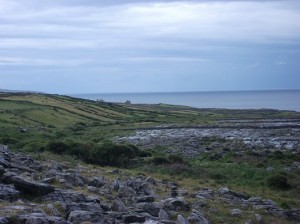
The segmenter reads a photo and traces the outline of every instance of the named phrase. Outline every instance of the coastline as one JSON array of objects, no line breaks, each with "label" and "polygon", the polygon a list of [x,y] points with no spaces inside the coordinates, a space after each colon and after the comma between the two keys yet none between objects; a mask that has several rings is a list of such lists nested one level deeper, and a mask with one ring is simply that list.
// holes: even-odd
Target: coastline
[{"label": "coastline", "polygon": [[267,109],[300,111],[300,104],[298,99],[300,99],[300,90],[266,90],[252,91],[229,91],[195,92],[175,92],[153,93],[104,93],[82,94],[70,94],[70,96],[93,100],[98,100],[108,102],[125,103],[123,102],[129,101],[134,104],[166,104],[192,107],[204,109],[242,109],[240,110],[249,109]]}]

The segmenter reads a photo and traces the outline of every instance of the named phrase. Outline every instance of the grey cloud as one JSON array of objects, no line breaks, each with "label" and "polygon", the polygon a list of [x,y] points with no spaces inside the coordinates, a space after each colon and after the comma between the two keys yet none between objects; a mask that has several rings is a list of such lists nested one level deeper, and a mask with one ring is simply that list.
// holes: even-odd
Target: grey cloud
[{"label": "grey cloud", "polygon": [[[210,83],[211,88],[216,88],[214,79],[222,80],[230,86],[238,79],[233,73],[257,77],[274,73],[284,76],[285,72],[277,69],[284,67],[293,75],[299,67],[296,62],[300,59],[299,41],[300,37],[300,2],[291,0],[283,1],[140,1],[52,0],[21,0],[0,0],[0,65],[2,70],[0,76],[0,85],[8,85],[11,78],[3,82],[5,76],[18,77],[31,75],[38,78],[42,73],[45,79],[37,78],[35,85],[48,89],[47,84],[70,79],[74,82],[74,88],[80,88],[83,79],[80,75],[84,74],[87,80],[102,83],[102,89],[109,92],[111,82],[130,80],[135,83],[117,87],[125,91],[139,85],[144,89],[143,79],[153,84],[151,88],[164,88],[155,82],[167,82],[167,77],[173,77],[174,83],[167,88],[174,91],[189,77],[191,81],[185,84],[185,88],[197,86],[197,83]],[[278,55],[288,59],[288,66],[277,66],[284,61],[278,59]],[[46,76],[52,76],[51,82],[46,81]],[[21,85],[28,85],[25,89],[29,89],[30,82]],[[205,88],[210,85],[204,84],[201,88]],[[96,92],[97,86],[92,84]]]}]

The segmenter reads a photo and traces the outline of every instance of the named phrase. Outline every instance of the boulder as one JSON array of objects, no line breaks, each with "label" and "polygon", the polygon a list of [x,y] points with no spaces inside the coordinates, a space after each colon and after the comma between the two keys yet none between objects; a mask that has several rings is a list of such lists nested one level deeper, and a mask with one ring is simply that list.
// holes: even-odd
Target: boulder
[{"label": "boulder", "polygon": [[284,211],[284,216],[289,219],[292,220],[296,220],[294,221],[300,222],[300,209],[292,209]]},{"label": "boulder", "polygon": [[0,217],[0,224],[9,224],[9,220],[8,219],[4,217]]},{"label": "boulder", "polygon": [[123,219],[125,223],[144,223],[146,220],[147,219],[143,216],[133,213],[129,214],[127,214],[122,216],[122,220]]},{"label": "boulder", "polygon": [[0,184],[0,199],[3,200],[10,201],[10,202],[18,200],[20,193],[18,190],[17,191],[13,185],[10,185]]},{"label": "boulder", "polygon": [[223,187],[219,189],[218,193],[220,193],[220,194],[228,197],[231,198],[235,197],[237,199],[248,199],[249,197],[249,196],[245,194],[240,192],[236,192],[228,189],[228,187]]},{"label": "boulder", "polygon": [[177,211],[188,211],[190,210],[190,206],[183,198],[179,197],[175,198],[170,198],[166,199],[164,204],[165,208],[170,210]]},{"label": "boulder", "polygon": [[159,219],[162,220],[169,220],[169,216],[165,210],[161,209],[160,208],[159,215]]},{"label": "boulder", "polygon": [[72,186],[85,186],[85,185],[87,182],[87,180],[82,176],[78,173],[74,172],[75,173],[65,173],[61,174],[61,178],[65,180],[66,183]]},{"label": "boulder", "polygon": [[106,184],[103,177],[95,177],[90,181],[89,181],[88,185],[91,186],[99,188],[105,185]]},{"label": "boulder", "polygon": [[118,195],[120,198],[125,197],[132,197],[136,196],[136,192],[132,189],[134,188],[128,187],[123,187],[119,189],[119,195]]},{"label": "boulder", "polygon": [[0,158],[0,165],[4,167],[5,168],[9,168],[10,166],[9,162],[5,160],[1,155]]},{"label": "boulder", "polygon": [[157,207],[157,204],[153,203],[145,203],[143,207],[143,210],[151,215],[155,217],[159,217],[159,213],[161,209],[158,205]]},{"label": "boulder", "polygon": [[218,191],[220,194],[224,194],[229,193],[229,188],[227,187],[223,187],[218,190]]},{"label": "boulder", "polygon": [[57,201],[66,203],[68,204],[73,202],[77,203],[84,202],[82,203],[92,202],[86,196],[81,193],[75,191],[69,190],[57,190],[53,192],[44,196],[43,199],[43,200],[48,201],[53,201],[57,202]]},{"label": "boulder", "polygon": [[0,167],[0,177],[5,173],[5,169],[1,164]]},{"label": "boulder", "polygon": [[263,224],[264,222],[263,217],[259,214],[255,214],[255,219],[258,223]]},{"label": "boulder", "polygon": [[119,199],[115,199],[111,208],[112,211],[122,212],[126,212],[128,210],[121,200]]},{"label": "boulder", "polygon": [[120,185],[118,180],[114,180],[112,184],[112,190],[117,191],[120,189]]},{"label": "boulder", "polygon": [[152,196],[139,196],[141,197],[137,197],[135,198],[137,203],[144,202],[154,202],[154,197]]},{"label": "boulder", "polygon": [[254,224],[255,223],[252,219],[248,219],[245,223],[246,224]]},{"label": "boulder", "polygon": [[205,188],[200,191],[198,193],[196,197],[202,199],[213,199],[214,195],[214,192],[210,189]]},{"label": "boulder", "polygon": [[189,224],[189,223],[182,215],[178,215],[177,218],[177,223],[180,224]]},{"label": "boulder", "polygon": [[104,219],[101,214],[94,212],[78,210],[76,210],[69,213],[67,220],[74,224],[78,224],[86,222],[89,223],[102,223],[103,219]]},{"label": "boulder", "polygon": [[100,204],[98,203],[90,202],[86,202],[88,203],[74,203],[66,204],[66,209],[68,213],[72,212],[73,211],[80,210],[94,212],[103,213],[103,211]]},{"label": "boulder", "polygon": [[232,216],[234,216],[238,217],[242,215],[242,211],[239,209],[231,209],[230,213],[231,213]]},{"label": "boulder", "polygon": [[46,224],[50,223],[57,224],[71,224],[71,223],[64,220],[64,219],[60,217],[50,216],[45,215],[47,214],[39,213],[30,213],[32,214],[27,214],[18,216],[18,223],[31,224]]},{"label": "boulder", "polygon": [[154,178],[150,177],[148,177],[145,181],[153,185],[157,184],[156,183],[156,180]]},{"label": "boulder", "polygon": [[61,214],[58,210],[58,208],[57,210],[53,204],[48,204],[46,205],[47,209],[52,216],[61,216]]},{"label": "boulder", "polygon": [[211,223],[204,217],[204,214],[197,210],[193,209],[191,214],[188,218],[188,221],[191,223],[203,224],[207,224]]}]

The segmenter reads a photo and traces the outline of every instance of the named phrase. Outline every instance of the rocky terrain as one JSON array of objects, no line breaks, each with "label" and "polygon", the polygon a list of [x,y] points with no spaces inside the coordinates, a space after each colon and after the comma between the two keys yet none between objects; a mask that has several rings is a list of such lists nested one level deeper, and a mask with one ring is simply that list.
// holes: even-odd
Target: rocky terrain
[{"label": "rocky terrain", "polygon": [[155,147],[156,146],[162,146],[166,148],[166,152],[171,153],[181,153],[189,157],[194,157],[198,155],[212,150],[213,149],[224,149],[233,148],[237,150],[248,150],[262,152],[265,150],[277,150],[290,151],[294,153],[300,153],[300,120],[282,119],[273,119],[271,120],[229,120],[219,121],[217,125],[210,126],[178,127],[167,126],[145,129],[138,129],[134,135],[119,138],[115,138],[115,141],[122,143],[127,142],[141,147],[146,149]]},{"label": "rocky terrain", "polygon": [[211,223],[206,214],[208,204],[212,202],[225,204],[227,215],[236,218],[236,223],[266,223],[263,216],[272,216],[295,223],[300,222],[300,210],[294,209],[281,209],[274,201],[233,191],[225,187],[218,189],[199,188],[189,191],[179,186],[177,182],[164,181],[142,175],[132,176],[118,169],[104,170],[98,167],[77,166],[73,167],[52,160],[41,162],[34,160],[30,156],[12,152],[6,146],[0,145],[0,223],[38,223],[130,223],[164,223],[168,224],[177,223],[182,224],[193,223],[206,224]]}]

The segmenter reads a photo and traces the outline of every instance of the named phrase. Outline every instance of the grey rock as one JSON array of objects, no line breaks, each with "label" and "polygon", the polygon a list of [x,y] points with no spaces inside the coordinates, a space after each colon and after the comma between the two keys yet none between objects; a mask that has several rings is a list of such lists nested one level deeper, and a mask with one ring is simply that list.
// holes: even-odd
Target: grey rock
[{"label": "grey rock", "polygon": [[220,194],[224,194],[229,193],[229,188],[227,187],[223,187],[218,190],[218,191]]},{"label": "grey rock", "polygon": [[46,224],[50,223],[59,224],[70,224],[70,222],[66,222],[63,218],[59,217],[52,216],[48,216],[42,213],[30,213],[32,214],[27,214],[18,216],[19,223],[32,224]]},{"label": "grey rock", "polygon": [[145,203],[143,207],[143,210],[151,215],[155,217],[159,217],[159,213],[161,208],[154,203]]},{"label": "grey rock", "polygon": [[262,199],[259,197],[252,197],[250,198],[246,201],[252,204],[258,204],[262,202]]},{"label": "grey rock", "polygon": [[8,219],[4,217],[0,217],[0,224],[9,224],[9,220]]},{"label": "grey rock", "polygon": [[53,204],[47,204],[47,208],[50,212],[52,216],[60,216],[61,215],[59,211],[55,208]]},{"label": "grey rock", "polygon": [[57,201],[66,203],[70,203],[74,202],[78,203],[83,202],[90,202],[90,201],[86,196],[81,193],[75,191],[69,190],[57,190],[54,192],[44,196],[43,199],[43,200],[48,201]]},{"label": "grey rock", "polygon": [[210,189],[202,189],[202,190],[198,192],[196,197],[202,199],[213,199],[214,195],[214,192]]},{"label": "grey rock", "polygon": [[180,224],[189,224],[189,223],[182,215],[178,215],[177,218],[177,223]]},{"label": "grey rock", "polygon": [[294,220],[300,222],[300,209],[289,209],[291,210],[287,210],[283,212],[285,218],[286,217],[287,219]]},{"label": "grey rock", "polygon": [[136,196],[136,192],[132,189],[134,188],[128,187],[124,187],[120,188],[118,192],[119,192],[119,195],[118,195],[120,198],[125,197],[132,197]]},{"label": "grey rock", "polygon": [[156,180],[154,178],[150,177],[148,177],[145,181],[153,185],[157,184],[156,183]]},{"label": "grey rock", "polygon": [[185,189],[179,189],[178,192],[179,196],[187,196],[189,194],[187,190]]},{"label": "grey rock", "polygon": [[249,196],[245,194],[240,192],[236,192],[228,189],[227,187],[222,187],[224,188],[220,188],[218,192],[223,196],[229,199],[234,200],[248,199],[249,197]]},{"label": "grey rock", "polygon": [[56,178],[54,177],[59,176],[60,173],[56,170],[51,167],[51,169],[50,170],[46,172],[45,176],[48,178]]},{"label": "grey rock", "polygon": [[100,214],[94,212],[78,210],[77,210],[70,212],[70,213],[67,220],[72,223],[75,224],[79,224],[84,222],[101,223],[101,219],[102,221],[103,219]]},{"label": "grey rock", "polygon": [[231,213],[232,216],[238,216],[238,217],[242,215],[242,211],[239,209],[231,209],[230,213]]},{"label": "grey rock", "polygon": [[143,216],[133,213],[129,214],[127,214],[122,216],[122,220],[123,219],[125,223],[144,223],[146,220],[147,219]]},{"label": "grey rock", "polygon": [[22,177],[16,175],[12,175],[5,173],[2,178],[2,179],[5,183],[12,184],[14,185],[16,189],[20,191],[28,194],[37,195],[44,195],[52,192],[56,189],[52,186],[47,184],[40,183],[26,179]]},{"label": "grey rock", "polygon": [[160,224],[161,222],[153,220],[147,220],[143,223],[146,224]]},{"label": "grey rock", "polygon": [[51,178],[46,178],[42,180],[42,183],[48,184],[52,184],[55,183],[56,179],[55,177],[49,177]]},{"label": "grey rock", "polygon": [[168,210],[181,211],[188,211],[190,210],[190,206],[183,198],[179,197],[177,198],[169,198],[165,200],[165,208],[170,209]]},{"label": "grey rock", "polygon": [[89,186],[87,188],[89,192],[98,194],[99,193],[99,189],[97,187]]},{"label": "grey rock", "polygon": [[114,191],[118,191],[120,189],[120,185],[118,181],[116,180],[114,180],[112,184],[112,188]]},{"label": "grey rock", "polygon": [[250,219],[246,221],[245,224],[254,224],[255,222],[251,219]]},{"label": "grey rock", "polygon": [[0,199],[2,200],[6,200],[11,202],[14,201],[18,200],[20,193],[18,190],[17,191],[13,185],[10,185],[0,184]]},{"label": "grey rock", "polygon": [[178,186],[172,186],[171,190],[170,197],[173,197],[174,198],[178,196],[177,187]]},{"label": "grey rock", "polygon": [[4,167],[5,168],[9,168],[10,167],[10,163],[1,156],[0,157],[0,165]]},{"label": "grey rock", "polygon": [[205,217],[203,213],[197,210],[193,209],[191,214],[188,218],[188,220],[190,223],[205,224],[210,224],[210,223]]},{"label": "grey rock", "polygon": [[129,211],[128,210],[121,200],[119,199],[115,199],[111,208],[112,211],[123,212]]},{"label": "grey rock", "polygon": [[135,198],[138,203],[141,202],[154,202],[154,197],[152,196],[139,196],[141,197],[137,197]]},{"label": "grey rock", "polygon": [[0,177],[5,173],[5,169],[1,164],[0,167]]},{"label": "grey rock", "polygon": [[82,176],[78,173],[76,172],[72,173],[65,173],[61,174],[61,178],[65,180],[67,184],[70,184],[72,186],[85,186],[85,185],[87,182],[87,180]]},{"label": "grey rock", "polygon": [[259,214],[255,214],[255,219],[258,223],[263,224],[264,222],[263,217]]},{"label": "grey rock", "polygon": [[169,220],[169,216],[165,210],[161,209],[160,208],[159,215],[159,219],[162,220]]},{"label": "grey rock", "polygon": [[89,202],[87,203],[71,203],[66,205],[66,210],[69,214],[72,211],[80,210],[94,212],[103,213],[103,211],[100,204],[99,203]]},{"label": "grey rock", "polygon": [[106,184],[104,178],[102,177],[95,177],[87,184],[90,186],[96,187],[100,188]]}]

